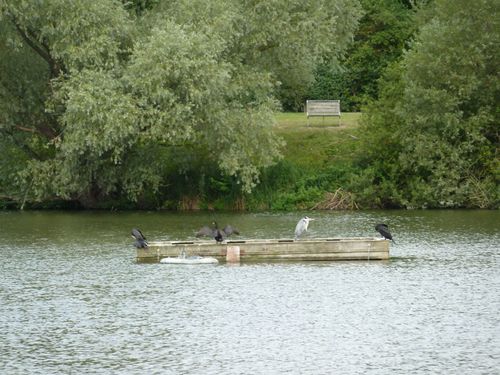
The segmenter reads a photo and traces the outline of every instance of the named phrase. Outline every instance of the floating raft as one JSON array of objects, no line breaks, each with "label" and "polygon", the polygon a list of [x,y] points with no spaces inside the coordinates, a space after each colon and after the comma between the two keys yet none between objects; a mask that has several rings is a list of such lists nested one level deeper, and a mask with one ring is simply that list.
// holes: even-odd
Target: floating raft
[{"label": "floating raft", "polygon": [[219,244],[214,241],[177,241],[149,242],[149,248],[137,248],[137,262],[157,262],[166,257],[175,257],[184,251],[187,256],[194,256],[213,257],[222,262],[231,261],[251,262],[266,261],[323,261],[346,260],[389,260],[389,241],[378,238],[368,237],[355,237],[353,238],[324,238],[297,240],[289,239],[263,239],[241,240],[229,240]]}]

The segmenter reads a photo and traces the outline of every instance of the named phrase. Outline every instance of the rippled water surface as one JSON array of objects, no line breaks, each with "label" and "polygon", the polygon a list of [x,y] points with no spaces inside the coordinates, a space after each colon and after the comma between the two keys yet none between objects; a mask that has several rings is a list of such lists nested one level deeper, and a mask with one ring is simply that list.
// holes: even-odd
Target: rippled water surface
[{"label": "rippled water surface", "polygon": [[[372,227],[379,221],[389,224],[397,244],[391,246],[391,261],[323,262],[187,266],[137,263],[129,232],[132,227],[138,226],[149,239],[179,240],[193,238],[195,230],[211,221],[212,214],[61,212],[0,212],[0,373],[7,374],[406,374],[497,374],[500,365],[500,211],[365,211],[306,213],[318,219],[310,224],[309,237],[376,235]],[[244,238],[290,237],[297,221],[304,212],[280,214],[217,214],[218,223],[238,226]]]}]

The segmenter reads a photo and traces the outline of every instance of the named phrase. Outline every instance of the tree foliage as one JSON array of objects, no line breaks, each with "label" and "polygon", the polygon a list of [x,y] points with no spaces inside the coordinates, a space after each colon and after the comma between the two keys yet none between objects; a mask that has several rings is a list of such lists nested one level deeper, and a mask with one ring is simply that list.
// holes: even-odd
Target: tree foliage
[{"label": "tree foliage", "polygon": [[393,69],[395,74],[386,76],[381,99],[368,107],[366,156],[363,161],[367,167],[364,183],[373,183],[378,190],[387,187],[382,196],[396,204],[411,207],[493,207],[499,203],[499,133],[498,101],[500,84],[497,68],[500,42],[498,18],[500,3],[484,0],[475,2],[472,10],[470,3],[464,0],[437,0],[433,9],[434,17],[422,29],[410,51],[406,54],[401,65]]},{"label": "tree foliage", "polygon": [[352,42],[339,64],[335,59],[330,59],[317,66],[315,73],[315,81],[308,91],[308,98],[317,99],[340,99],[343,111],[360,111],[361,105],[370,99],[376,99],[378,95],[377,83],[383,72],[390,64],[400,59],[404,49],[408,47],[410,40],[416,29],[415,8],[426,1],[376,0],[362,0],[361,3],[364,14],[356,31]]},{"label": "tree foliage", "polygon": [[121,2],[113,0],[49,0],[42,2],[30,0],[1,0],[0,5],[0,71],[0,131],[6,138],[5,149],[21,150],[25,155],[17,173],[18,189],[40,199],[51,197],[79,200],[87,206],[94,206],[102,198],[125,195],[133,200],[148,192],[155,192],[172,183],[166,179],[173,168],[172,154],[189,155],[189,160],[206,158],[205,165],[215,165],[225,175],[233,177],[247,193],[255,186],[261,169],[274,163],[280,155],[281,140],[272,133],[273,113],[278,107],[276,94],[296,89],[311,79],[314,67],[324,54],[338,54],[347,43],[356,25],[358,14],[356,2],[323,0],[268,1],[190,0],[172,2],[146,1]]}]

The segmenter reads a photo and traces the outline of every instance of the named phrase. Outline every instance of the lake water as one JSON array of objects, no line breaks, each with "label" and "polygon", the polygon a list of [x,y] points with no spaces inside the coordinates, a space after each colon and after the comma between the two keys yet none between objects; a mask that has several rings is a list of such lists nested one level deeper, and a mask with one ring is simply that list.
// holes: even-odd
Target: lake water
[{"label": "lake water", "polygon": [[130,228],[138,226],[150,240],[191,240],[198,228],[211,222],[214,216],[209,213],[125,212],[0,212],[0,374],[403,374],[499,374],[500,363],[500,211],[444,211],[390,211],[215,214],[221,226],[229,223],[239,228],[243,238],[291,237],[297,220],[305,214],[318,219],[311,223],[307,237],[368,236],[377,235],[373,228],[378,221],[388,223],[397,244],[391,245],[391,261],[322,262],[186,266],[136,263]]}]

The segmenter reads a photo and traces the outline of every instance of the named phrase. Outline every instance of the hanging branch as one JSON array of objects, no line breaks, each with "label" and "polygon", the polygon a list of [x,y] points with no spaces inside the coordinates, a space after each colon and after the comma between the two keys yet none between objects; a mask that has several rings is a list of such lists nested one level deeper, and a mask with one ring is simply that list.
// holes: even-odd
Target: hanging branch
[{"label": "hanging branch", "polygon": [[17,21],[14,15],[8,14],[10,17],[12,22],[19,34],[26,43],[29,46],[41,57],[48,63],[52,78],[57,77],[63,73],[66,73],[66,71],[62,65],[58,63],[58,61],[51,56],[49,47],[46,43],[42,42],[38,42],[36,37],[36,33],[28,28],[24,30]]}]

